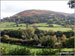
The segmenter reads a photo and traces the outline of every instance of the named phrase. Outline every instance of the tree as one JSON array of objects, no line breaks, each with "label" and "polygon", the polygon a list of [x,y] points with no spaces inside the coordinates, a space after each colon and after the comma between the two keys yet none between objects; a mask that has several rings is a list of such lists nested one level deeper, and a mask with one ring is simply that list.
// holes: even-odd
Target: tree
[{"label": "tree", "polygon": [[26,29],[28,29],[29,24],[27,22],[26,25]]},{"label": "tree", "polygon": [[38,36],[35,34],[34,33],[34,38],[32,39],[36,40],[39,40]]},{"label": "tree", "polygon": [[68,3],[70,8],[75,8],[75,0],[70,0]]},{"label": "tree", "polygon": [[39,38],[41,39],[39,40],[42,46],[47,47],[53,48],[55,44],[55,42],[54,38],[53,38],[50,36],[44,36]]},{"label": "tree", "polygon": [[66,39],[67,41],[67,37],[63,34],[61,38],[61,40],[63,43]]},{"label": "tree", "polygon": [[61,42],[59,43],[61,43],[61,47],[66,47],[65,42],[67,39],[67,37],[63,34],[61,38]]},{"label": "tree", "polygon": [[13,17],[14,20],[15,18],[14,22],[16,23],[16,27],[18,27],[20,22],[20,18],[22,17],[16,15],[16,16]]},{"label": "tree", "polygon": [[57,39],[56,35],[55,34],[52,38],[55,40],[56,43]]},{"label": "tree", "polygon": [[49,24],[49,27],[55,27],[51,24]]},{"label": "tree", "polygon": [[71,37],[65,41],[66,47],[69,48],[74,48],[74,42],[75,36]]},{"label": "tree", "polygon": [[7,41],[10,37],[8,35],[4,35],[1,39],[1,41]]}]

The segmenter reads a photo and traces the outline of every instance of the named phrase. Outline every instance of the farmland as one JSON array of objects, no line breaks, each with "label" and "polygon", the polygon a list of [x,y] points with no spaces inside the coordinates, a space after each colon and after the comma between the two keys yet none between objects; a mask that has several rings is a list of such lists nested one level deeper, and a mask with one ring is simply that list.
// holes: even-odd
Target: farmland
[{"label": "farmland", "polygon": [[[10,37],[10,42],[7,43],[4,43],[2,42],[2,43],[0,43],[0,49],[4,50],[2,51],[2,54],[8,55],[10,53],[10,51],[13,51],[14,54],[14,51],[13,50],[17,49],[17,50],[22,48],[26,48],[30,50],[30,53],[29,53],[30,55],[38,55],[38,54],[40,55],[40,54],[45,54],[43,53],[44,51],[43,50],[47,50],[49,53],[46,53],[46,54],[49,54],[52,55],[52,54],[55,53],[55,55],[58,55],[59,54],[59,51],[58,50],[59,50],[59,48],[38,48],[38,47],[34,47],[34,46],[26,46],[26,45],[16,45],[16,43],[18,43],[18,42],[15,42],[15,44],[10,44],[10,42],[12,42],[11,40],[15,41],[16,39],[19,39],[19,37],[18,38],[16,37],[14,38],[14,40],[13,39],[12,37],[9,36]],[[34,24],[30,24],[28,25],[28,28],[33,28],[33,26],[36,26],[39,29],[39,32],[41,29],[42,31],[53,31],[53,32],[61,31],[62,32],[72,31],[72,28],[66,28],[64,26],[61,25],[58,25],[58,24],[51,24],[52,26],[49,26],[49,24],[46,23],[34,23]],[[6,29],[11,29],[12,30],[13,29],[13,30],[23,29],[23,30],[26,29],[26,24],[23,23],[20,23],[18,27],[16,26],[16,23],[13,22],[2,22],[2,23],[0,23],[0,30],[6,30]],[[66,52],[69,51],[70,52],[74,51],[74,48],[61,48],[60,51],[66,51]],[[25,36],[28,36],[26,35],[27,33],[26,34],[24,33],[25,35],[24,35],[24,38]],[[50,52],[51,52],[51,50],[52,50],[53,53],[51,54]],[[32,37],[30,34],[29,38]],[[34,36],[34,37],[37,37],[37,36]],[[48,36],[45,36],[45,37],[48,37]],[[56,39],[57,37],[55,36]],[[14,34],[12,34],[14,36]],[[52,37],[54,37],[53,35]],[[0,39],[2,38],[0,37]],[[60,46],[59,44],[58,46]],[[50,52],[48,50],[50,50]],[[22,55],[23,53],[21,53]],[[11,33],[8,33],[11,34]],[[29,32],[28,35],[29,35]],[[16,35],[19,36],[19,35]],[[56,50],[56,53],[55,50]],[[33,39],[35,39],[33,38]],[[42,41],[44,41],[42,40]],[[25,44],[27,44],[25,43]],[[45,52],[47,52],[45,51]],[[17,53],[19,53],[17,52]],[[8,32],[8,31],[7,31]],[[14,32],[15,33],[15,32]],[[42,33],[42,32],[41,32]],[[17,34],[17,33],[16,33]],[[35,33],[34,34],[35,34]],[[58,33],[59,34],[59,33]],[[21,34],[20,34],[21,35]],[[44,34],[43,34],[44,35]],[[2,36],[3,37],[3,36]],[[66,36],[65,36],[66,37]],[[50,38],[50,37],[49,37]],[[40,40],[40,39],[39,39]],[[59,42],[58,42],[59,43]],[[29,44],[30,45],[30,44]],[[51,50],[50,49],[51,49]],[[23,50],[24,51],[24,50]],[[58,52],[57,51],[58,51]],[[11,53],[12,54],[12,53]]]},{"label": "farmland", "polygon": [[[31,24],[30,23],[29,28],[33,28],[31,27],[34,25],[39,29],[41,30],[45,30],[49,31],[47,30],[58,31],[69,31],[73,29],[69,28],[66,28],[60,25],[55,24],[51,24],[53,25],[53,27],[49,27],[49,24],[45,23],[38,23],[36,24],[35,22],[35,24]],[[0,30],[9,29],[15,29],[13,30],[22,29],[26,29],[26,24],[21,23],[23,24],[19,24],[19,27],[16,27],[16,24],[13,22],[3,22],[5,23],[0,23]]]}]

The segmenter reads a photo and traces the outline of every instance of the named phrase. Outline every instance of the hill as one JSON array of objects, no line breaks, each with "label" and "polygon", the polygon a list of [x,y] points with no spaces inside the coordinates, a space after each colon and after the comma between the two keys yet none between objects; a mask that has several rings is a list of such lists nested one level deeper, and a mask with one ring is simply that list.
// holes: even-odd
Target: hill
[{"label": "hill", "polygon": [[14,22],[23,23],[27,23],[31,24],[36,23],[44,23],[55,24],[66,25],[64,24],[74,25],[74,17],[75,19],[74,15],[73,17],[72,14],[63,13],[61,12],[57,12],[45,10],[24,10],[26,11],[19,12],[19,13],[14,15],[10,17],[3,18],[1,21]]}]

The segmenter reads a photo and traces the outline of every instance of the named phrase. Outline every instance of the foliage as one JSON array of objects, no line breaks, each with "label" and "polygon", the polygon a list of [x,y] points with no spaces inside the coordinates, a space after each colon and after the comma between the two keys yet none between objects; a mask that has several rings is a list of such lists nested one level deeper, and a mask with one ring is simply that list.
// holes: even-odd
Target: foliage
[{"label": "foliage", "polygon": [[38,40],[34,40],[32,39],[26,40],[15,38],[9,37],[11,38],[6,38],[6,36],[2,37],[1,41],[6,43],[17,44],[26,45],[30,46],[37,45],[38,44]]},{"label": "foliage", "polygon": [[23,48],[17,47],[13,49],[9,49],[8,52],[5,48],[1,50],[1,54],[4,55],[30,55],[30,49],[22,47]]},{"label": "foliage", "polygon": [[[47,48],[44,48],[44,52],[42,52],[43,48],[32,47],[32,46],[21,46],[21,45],[7,44],[7,43],[0,43],[0,50],[1,50],[1,53],[3,55],[3,54],[8,55],[9,52],[10,51],[12,52],[12,50],[15,50],[15,48],[21,49],[22,48],[23,49],[23,48],[26,48],[26,49],[30,50],[31,54],[30,55],[36,54],[35,55],[47,54],[47,52],[49,53],[48,55],[50,54],[50,52],[52,53],[52,52],[55,52],[55,50],[57,51],[58,54],[58,51],[57,51],[58,49],[50,49],[50,48],[47,49]],[[72,51],[73,52],[74,50],[73,48],[62,48],[61,51]],[[51,55],[54,55],[54,54],[51,54]],[[49,51],[49,50],[51,50],[51,51]],[[13,53],[16,52],[15,51]],[[20,51],[17,51],[20,52]],[[23,50],[23,51],[25,51]],[[46,51],[45,50],[46,50]],[[47,50],[48,50],[48,51]],[[21,51],[22,52],[22,51]],[[47,51],[47,52],[46,52]],[[24,53],[24,52],[23,52]],[[46,53],[45,52],[46,52]]]},{"label": "foliage", "polygon": [[[30,11],[29,10],[21,12],[21,14],[20,13],[15,16],[15,15],[11,17],[6,17],[6,18],[4,18],[0,21],[5,22],[6,21],[6,22],[16,22],[17,25],[19,24],[17,24],[19,21],[20,23],[28,23],[28,24],[33,24],[33,23],[45,23],[45,22],[50,24],[59,24],[59,25],[65,25],[65,24],[69,24],[69,25],[71,24],[71,25],[74,25],[74,19],[75,17],[69,16],[68,14],[61,13],[60,14],[58,12],[52,12],[52,11],[44,11],[45,13],[43,14],[41,13],[41,11],[43,11],[43,10],[30,10]],[[31,13],[32,11],[35,11],[34,13]],[[26,14],[28,14],[28,16]],[[66,15],[68,15],[67,17]],[[40,11],[40,12],[37,11]],[[26,14],[23,13],[26,13]],[[29,15],[31,15],[29,16]],[[28,11],[29,11],[29,12]],[[37,13],[36,12],[37,12]],[[38,14],[39,13],[39,14]],[[22,16],[23,15],[23,16]],[[65,20],[66,19],[66,20]]]},{"label": "foliage", "polygon": [[74,42],[75,36],[74,36],[72,37],[71,37],[67,40],[65,42],[66,47],[69,48],[74,48]]},{"label": "foliage", "polygon": [[52,38],[55,40],[56,43],[57,39],[56,35],[55,34]]},{"label": "foliage", "polygon": [[61,40],[63,43],[66,39],[67,41],[67,37],[63,34],[61,38]]},{"label": "foliage", "polygon": [[44,36],[39,39],[41,40],[39,40],[42,46],[53,48],[55,44],[56,40],[56,39],[50,36]]},{"label": "foliage", "polygon": [[48,49],[42,49],[41,53],[40,51],[35,54],[39,55],[54,55],[60,50],[56,50]]},{"label": "foliage", "polygon": [[10,50],[8,54],[11,55],[30,55],[30,50],[26,48],[20,48],[18,47],[12,50]]},{"label": "foliage", "polygon": [[70,8],[75,8],[75,0],[70,0],[68,3]]},{"label": "foliage", "polygon": [[1,39],[1,41],[8,41],[9,38],[11,38],[7,35],[4,35]]},{"label": "foliage", "polygon": [[[26,29],[11,30],[3,30],[1,33],[2,38],[1,39],[2,42],[9,43],[18,44],[30,46],[38,46],[36,45],[40,44],[44,47],[56,48],[54,47],[56,46],[60,46],[62,44],[65,48],[65,40],[66,42],[67,38],[71,38],[69,37],[74,36],[74,32],[72,31],[63,32],[59,31],[55,32],[50,30],[51,31],[46,31],[32,28],[27,28],[29,29],[24,30]],[[59,41],[60,38],[62,42]],[[8,38],[7,39],[7,37],[8,37]],[[56,42],[57,42],[57,43],[56,44]]]},{"label": "foliage", "polygon": [[49,24],[49,27],[55,27],[53,25]]},{"label": "foliage", "polygon": [[5,34],[10,36],[13,37],[20,38],[22,36],[20,34],[22,33],[18,30],[5,30],[1,32],[1,36],[5,35]]}]

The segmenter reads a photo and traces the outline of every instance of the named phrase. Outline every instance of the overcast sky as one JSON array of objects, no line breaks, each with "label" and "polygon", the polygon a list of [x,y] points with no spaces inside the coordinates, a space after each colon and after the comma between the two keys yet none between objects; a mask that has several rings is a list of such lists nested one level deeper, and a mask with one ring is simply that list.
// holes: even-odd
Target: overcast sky
[{"label": "overcast sky", "polygon": [[68,1],[1,1],[1,18],[8,17],[9,17],[15,14],[25,10],[35,9],[48,10],[59,12],[72,13],[74,13],[74,10],[69,8],[68,3],[67,5]]}]

